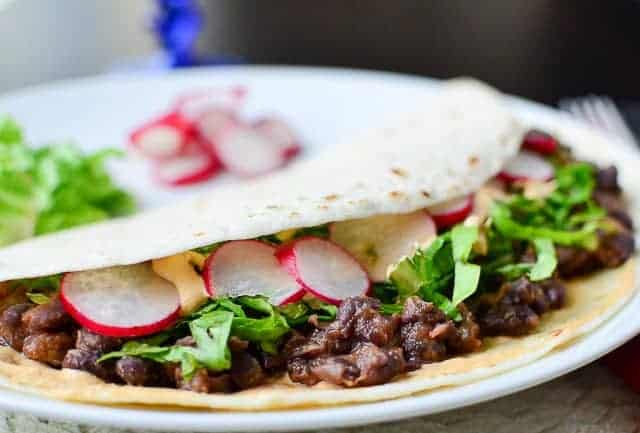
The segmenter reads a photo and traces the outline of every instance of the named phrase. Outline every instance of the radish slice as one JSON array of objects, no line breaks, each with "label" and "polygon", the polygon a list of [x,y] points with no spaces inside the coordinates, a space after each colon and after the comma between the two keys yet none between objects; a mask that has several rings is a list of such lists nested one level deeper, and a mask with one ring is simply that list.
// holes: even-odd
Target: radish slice
[{"label": "radish slice", "polygon": [[92,331],[101,335],[116,337],[136,337],[156,333],[168,327],[180,316],[180,305],[178,293],[174,286],[154,273],[148,263],[114,267],[69,273],[64,276],[61,286],[60,298],[66,311],[79,323]]},{"label": "radish slice", "polygon": [[303,237],[281,246],[276,253],[282,267],[293,276],[301,287],[315,296],[327,302],[337,305],[348,297],[366,295],[370,287],[370,282],[366,272],[353,256],[336,244],[330,241],[315,237]]},{"label": "radish slice", "polygon": [[219,108],[234,111],[239,108],[246,98],[247,92],[246,87],[238,86],[227,88],[215,88],[198,90],[183,94],[176,99],[175,105],[175,109],[188,119],[196,120],[204,113],[213,108]]},{"label": "radish slice", "polygon": [[300,150],[299,140],[293,130],[283,121],[277,118],[263,118],[253,123],[254,129],[260,133],[270,138],[273,142],[278,144],[285,159],[289,159],[292,158],[298,154]]},{"label": "radish slice", "polygon": [[205,181],[217,175],[221,170],[221,164],[213,154],[203,149],[195,148],[194,150],[185,155],[178,156],[168,160],[159,161],[154,169],[155,178],[160,182],[166,185],[175,186],[183,186],[197,183]]},{"label": "radish slice", "polygon": [[215,152],[216,144],[226,133],[241,125],[241,121],[237,117],[235,112],[226,109],[218,108],[213,108],[204,112],[196,121],[196,127],[199,132],[204,145],[210,148],[212,152]]},{"label": "radish slice", "polygon": [[418,211],[409,214],[399,215],[385,215],[333,223],[330,227],[330,238],[349,252],[364,266],[373,281],[386,281],[388,267],[398,262],[402,257],[413,254],[418,246],[426,246],[437,236],[436,227],[431,217],[424,211]]},{"label": "radish slice", "polygon": [[508,182],[531,180],[547,181],[553,178],[555,171],[553,166],[542,157],[534,153],[527,151],[520,151],[517,155],[507,162],[504,168],[498,175],[499,178]]},{"label": "radish slice", "polygon": [[212,297],[221,297],[226,296],[235,297],[245,295],[262,295],[268,297],[270,302],[275,305],[280,305],[300,300],[305,293],[291,276],[280,266],[275,254],[276,248],[264,242],[253,240],[239,240],[225,243],[209,256],[205,263],[203,270],[203,277],[208,294]]},{"label": "radish slice", "polygon": [[436,224],[438,228],[445,228],[450,227],[464,220],[472,212],[474,202],[473,195],[470,195],[461,197],[430,207],[428,210]]},{"label": "radish slice", "polygon": [[246,126],[239,126],[229,130],[213,143],[215,147],[217,155],[224,166],[231,171],[240,175],[249,177],[267,173],[283,165],[286,160],[281,148],[281,145],[255,130]]},{"label": "radish slice", "polygon": [[172,112],[150,122],[144,125],[130,134],[130,144],[132,148],[144,156],[155,159],[164,159],[173,157],[183,152],[195,134],[194,125],[176,112]]},{"label": "radish slice", "polygon": [[530,130],[525,136],[522,143],[522,148],[544,155],[553,154],[557,149],[559,145],[557,140],[551,135],[539,130]]}]

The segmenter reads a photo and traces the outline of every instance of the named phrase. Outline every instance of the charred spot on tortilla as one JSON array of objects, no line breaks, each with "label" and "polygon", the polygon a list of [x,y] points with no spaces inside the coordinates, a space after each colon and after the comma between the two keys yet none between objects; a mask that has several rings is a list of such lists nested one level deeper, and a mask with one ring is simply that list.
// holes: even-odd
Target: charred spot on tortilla
[{"label": "charred spot on tortilla", "polygon": [[390,192],[389,193],[389,197],[393,199],[398,199],[402,198],[406,196],[403,192],[399,191],[392,191]]},{"label": "charred spot on tortilla", "polygon": [[408,174],[404,169],[395,167],[391,169],[391,171],[392,173],[400,177],[408,177]]},{"label": "charred spot on tortilla", "polygon": [[326,196],[323,198],[327,201],[334,201],[339,199],[341,197],[337,194],[331,194]]},{"label": "charred spot on tortilla", "polygon": [[480,160],[479,161],[479,157],[473,155],[469,157],[468,162],[470,166],[474,166],[478,164]]},{"label": "charred spot on tortilla", "polygon": [[422,196],[428,199],[431,198],[431,194],[427,191],[426,190],[422,190],[419,192],[423,195]]}]

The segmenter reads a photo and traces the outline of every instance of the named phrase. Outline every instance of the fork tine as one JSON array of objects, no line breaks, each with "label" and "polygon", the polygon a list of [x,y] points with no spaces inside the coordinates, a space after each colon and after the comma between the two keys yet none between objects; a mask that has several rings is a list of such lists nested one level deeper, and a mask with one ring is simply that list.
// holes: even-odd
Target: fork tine
[{"label": "fork tine", "polygon": [[612,132],[617,134],[630,143],[638,146],[637,140],[633,133],[630,129],[622,114],[616,104],[607,96],[598,98],[595,102],[598,110],[600,110],[610,126],[609,128]]},{"label": "fork tine", "polygon": [[581,105],[583,111],[589,120],[591,124],[601,129],[606,130],[610,132],[607,126],[607,123],[603,120],[595,106],[594,101],[598,98],[593,95],[590,95],[580,101]]},{"label": "fork tine", "polygon": [[561,99],[558,104],[559,108],[570,113],[576,118],[620,138],[625,142],[638,147],[638,142],[636,138],[629,128],[620,111],[610,97],[602,96],[589,95],[585,97],[572,99]]}]

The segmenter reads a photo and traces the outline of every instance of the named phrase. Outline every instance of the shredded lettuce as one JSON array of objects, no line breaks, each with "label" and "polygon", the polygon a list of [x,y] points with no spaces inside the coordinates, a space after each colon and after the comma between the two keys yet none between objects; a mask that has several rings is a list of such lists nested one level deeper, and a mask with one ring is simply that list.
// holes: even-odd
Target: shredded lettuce
[{"label": "shredded lettuce", "polygon": [[335,319],[337,312],[337,307],[334,305],[325,303],[314,298],[310,298],[297,302],[278,307],[280,312],[285,318],[290,327],[293,328],[306,324],[311,315],[316,315],[319,321],[331,321]]},{"label": "shredded lettuce", "polygon": [[533,281],[540,281],[551,277],[557,266],[557,260],[554,247],[552,241],[549,239],[534,239],[534,244],[536,252],[536,262],[533,266],[529,274],[530,279]]},{"label": "shredded lettuce", "polygon": [[[478,286],[481,270],[480,266],[469,262],[473,245],[479,237],[478,227],[457,225],[450,231],[438,237],[425,249],[418,249],[412,257],[406,257],[397,264],[390,275],[390,281],[398,290],[397,301],[402,302],[408,297],[417,294],[426,300],[432,302],[450,317],[459,320],[460,315],[456,307],[475,292]],[[453,290],[451,296],[447,296],[447,291],[453,283]]]},{"label": "shredded lettuce", "polygon": [[514,217],[512,212],[506,204],[502,203],[495,203],[491,211],[492,222],[496,229],[503,235],[510,238],[523,240],[548,239],[557,244],[569,246],[576,246],[591,250],[597,246],[597,240],[596,231],[598,224],[592,221],[584,224],[582,228],[575,230],[570,230],[556,229],[539,225],[527,225],[519,223]]},{"label": "shredded lettuce", "polygon": [[[228,345],[229,336],[235,336],[258,345],[266,352],[274,354],[281,340],[291,329],[285,314],[268,302],[266,298],[258,296],[243,296],[236,298],[222,298],[212,301],[178,322],[171,328],[148,338],[130,341],[124,344],[120,350],[106,354],[97,362],[126,356],[139,357],[162,363],[180,363],[184,377],[189,379],[198,368],[206,368],[213,371],[224,371],[231,367],[231,357]],[[189,335],[193,337],[196,343],[195,347],[176,345],[175,340]]]},{"label": "shredded lettuce", "polygon": [[592,195],[596,183],[594,169],[589,163],[571,163],[556,169],[556,189],[545,199],[528,199],[519,194],[507,201],[495,203],[491,211],[492,223],[502,236],[512,239],[518,239],[533,242],[537,239],[547,239],[556,244],[591,249],[597,248],[597,231],[606,212],[593,202]]},{"label": "shredded lettuce", "polygon": [[0,119],[0,245],[6,245],[25,238],[132,213],[136,209],[132,197],[114,184],[104,167],[105,161],[121,154],[114,150],[104,150],[91,154],[85,154],[71,144],[61,144],[32,148],[26,144],[20,127],[10,118]]},{"label": "shredded lettuce", "polygon": [[102,362],[109,359],[120,358],[125,356],[138,357],[161,363],[171,362],[180,363],[183,376],[190,379],[198,368],[205,367],[214,371],[223,371],[231,368],[231,355],[227,343],[231,330],[234,314],[224,310],[215,310],[206,313],[188,323],[189,332],[196,342],[196,347],[181,346],[177,345],[167,346],[155,345],[153,341],[137,340],[126,342],[119,351],[109,353],[101,357],[97,362]]}]

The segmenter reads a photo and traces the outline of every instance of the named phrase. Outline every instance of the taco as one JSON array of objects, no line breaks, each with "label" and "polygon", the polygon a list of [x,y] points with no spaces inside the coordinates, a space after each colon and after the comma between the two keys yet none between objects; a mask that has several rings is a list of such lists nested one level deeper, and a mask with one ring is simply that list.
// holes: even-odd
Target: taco
[{"label": "taco", "polygon": [[479,83],[465,80],[450,83],[421,110],[334,147],[329,153],[258,181],[215,189],[183,203],[122,219],[36,238],[0,250],[0,279],[4,296],[0,324],[0,374],[5,386],[61,399],[104,404],[136,404],[232,410],[260,410],[331,405],[389,399],[489,377],[533,361],[602,324],[634,293],[635,279],[633,221],[615,166],[602,167],[577,158],[559,138],[535,130],[527,132],[508,110],[501,94]]}]

